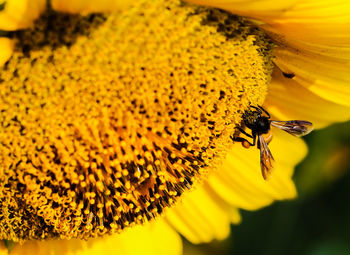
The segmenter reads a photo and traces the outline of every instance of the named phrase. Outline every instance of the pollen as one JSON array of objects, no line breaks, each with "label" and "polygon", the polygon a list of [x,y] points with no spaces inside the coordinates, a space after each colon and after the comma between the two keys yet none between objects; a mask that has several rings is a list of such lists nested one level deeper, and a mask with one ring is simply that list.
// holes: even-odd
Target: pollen
[{"label": "pollen", "polygon": [[76,16],[49,11],[37,21],[32,29],[14,33],[15,53],[0,72],[0,239],[18,241],[55,238],[67,239],[78,238],[84,239],[120,232],[126,228],[149,221],[161,214],[212,171],[219,170],[220,164],[232,146],[230,138],[242,120],[242,113],[252,104],[262,104],[266,94],[272,68],[272,44],[259,30],[243,19],[218,10],[190,5],[175,1],[142,1],[126,11],[108,15]]}]

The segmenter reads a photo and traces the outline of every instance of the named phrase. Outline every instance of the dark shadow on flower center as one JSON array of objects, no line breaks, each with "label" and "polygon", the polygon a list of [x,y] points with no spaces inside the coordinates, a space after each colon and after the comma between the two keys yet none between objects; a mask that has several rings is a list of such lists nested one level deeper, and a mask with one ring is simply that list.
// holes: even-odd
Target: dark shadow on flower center
[{"label": "dark shadow on flower center", "polygon": [[54,50],[63,46],[69,47],[75,43],[80,36],[89,36],[93,30],[97,28],[106,21],[106,17],[100,14],[93,14],[86,16],[66,14],[52,11],[48,11],[41,16],[35,23],[34,28],[14,32],[12,36],[17,39],[16,51],[22,51],[25,57],[29,57],[32,51],[37,51],[45,47],[50,47]]}]

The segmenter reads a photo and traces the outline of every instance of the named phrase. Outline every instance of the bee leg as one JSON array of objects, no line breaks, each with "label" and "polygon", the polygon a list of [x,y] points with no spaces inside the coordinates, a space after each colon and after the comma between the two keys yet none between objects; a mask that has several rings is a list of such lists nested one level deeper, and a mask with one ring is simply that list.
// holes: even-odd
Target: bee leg
[{"label": "bee leg", "polygon": [[258,105],[259,108],[263,111],[264,111],[264,112],[268,117],[268,118],[272,117],[270,115],[262,106]]},{"label": "bee leg", "polygon": [[259,105],[259,108],[254,106],[249,106],[252,108],[253,108],[257,110],[259,114],[262,114],[262,112]]},{"label": "bee leg", "polygon": [[240,132],[247,136],[251,138],[255,138],[250,134],[249,134],[241,128],[239,127],[237,127]]},{"label": "bee leg", "polygon": [[250,142],[246,139],[241,137],[237,137],[231,136],[229,137],[233,140],[231,141],[237,142],[241,142],[241,143],[245,142],[249,144],[251,146],[255,146],[256,139],[253,138],[253,143]]},{"label": "bee leg", "polygon": [[251,146],[255,146],[256,140],[256,134],[249,134],[240,127],[237,127],[237,128],[240,132],[248,137],[252,138],[253,139],[253,143],[249,142],[247,139],[241,137],[237,137],[231,136],[229,137],[235,142],[241,142],[243,146],[243,147],[248,148]]},{"label": "bee leg", "polygon": [[256,142],[256,139],[257,135],[255,134],[253,134],[253,142],[252,146],[255,146]]}]

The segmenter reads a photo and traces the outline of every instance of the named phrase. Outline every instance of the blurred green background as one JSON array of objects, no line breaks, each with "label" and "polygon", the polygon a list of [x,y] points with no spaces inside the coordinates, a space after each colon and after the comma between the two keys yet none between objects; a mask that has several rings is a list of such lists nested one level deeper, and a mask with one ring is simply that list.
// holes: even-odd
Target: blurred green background
[{"label": "blurred green background", "polygon": [[242,211],[242,223],[231,228],[232,232],[230,237],[225,241],[195,246],[185,241],[184,250],[185,255],[239,254],[280,255],[350,255],[350,122],[333,125],[325,129],[315,131],[304,138],[309,147],[309,153],[302,163],[297,166],[294,178],[298,190],[299,196],[296,200],[278,202],[270,206],[255,212]]}]

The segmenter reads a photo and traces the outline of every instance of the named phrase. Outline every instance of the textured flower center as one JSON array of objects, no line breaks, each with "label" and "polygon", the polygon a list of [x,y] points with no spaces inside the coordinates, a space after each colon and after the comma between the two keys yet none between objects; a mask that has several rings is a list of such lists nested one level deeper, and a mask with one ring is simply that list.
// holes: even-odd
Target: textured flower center
[{"label": "textured flower center", "polygon": [[14,241],[50,238],[87,238],[120,231],[127,227],[148,221],[160,214],[209,171],[218,166],[232,145],[230,137],[241,120],[242,113],[249,105],[263,102],[272,69],[271,45],[261,32],[242,19],[217,10],[187,5],[178,2],[157,0],[144,2],[122,13],[107,16],[95,15],[84,17],[48,13],[37,22],[35,28],[15,34],[17,44],[15,54],[0,72],[0,238]]}]

